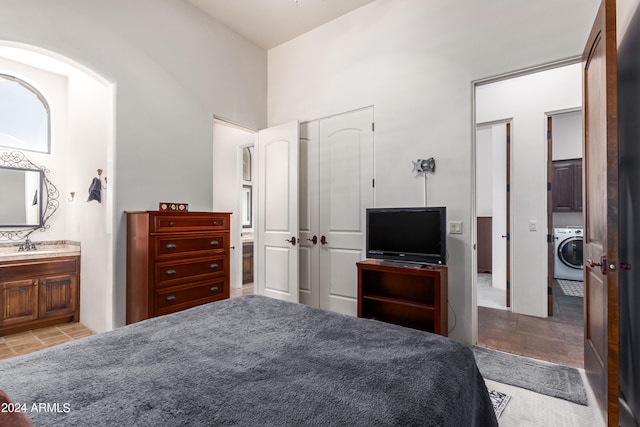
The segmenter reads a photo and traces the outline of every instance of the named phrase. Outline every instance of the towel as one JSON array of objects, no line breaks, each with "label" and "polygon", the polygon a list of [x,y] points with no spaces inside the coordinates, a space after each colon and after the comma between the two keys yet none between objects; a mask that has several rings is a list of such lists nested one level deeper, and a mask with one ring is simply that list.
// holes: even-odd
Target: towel
[{"label": "towel", "polygon": [[90,200],[95,200],[100,203],[101,203],[101,195],[102,185],[100,179],[96,177],[94,177],[91,184],[89,188],[89,196],[87,202],[92,201]]}]

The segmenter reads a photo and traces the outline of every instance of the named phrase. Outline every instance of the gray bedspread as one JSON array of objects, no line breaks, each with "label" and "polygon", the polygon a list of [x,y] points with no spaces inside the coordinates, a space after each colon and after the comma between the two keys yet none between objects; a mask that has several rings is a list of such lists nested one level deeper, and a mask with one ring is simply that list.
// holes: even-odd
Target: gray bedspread
[{"label": "gray bedspread", "polygon": [[259,296],[246,296],[213,303],[88,337],[35,353],[0,362],[0,387],[17,403],[24,403],[35,426],[208,426],[229,425],[270,426],[333,425],[337,426],[416,425],[441,426],[493,426],[497,423],[485,385],[469,348],[450,339],[372,320],[359,319]]}]

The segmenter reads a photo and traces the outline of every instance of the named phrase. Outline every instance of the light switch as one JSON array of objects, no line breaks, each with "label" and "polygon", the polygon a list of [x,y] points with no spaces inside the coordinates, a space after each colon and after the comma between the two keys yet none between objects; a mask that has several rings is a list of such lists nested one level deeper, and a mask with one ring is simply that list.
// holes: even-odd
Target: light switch
[{"label": "light switch", "polygon": [[449,234],[462,234],[462,222],[460,221],[450,221],[449,224]]},{"label": "light switch", "polygon": [[535,220],[530,220],[529,223],[529,231],[537,231],[537,221]]}]

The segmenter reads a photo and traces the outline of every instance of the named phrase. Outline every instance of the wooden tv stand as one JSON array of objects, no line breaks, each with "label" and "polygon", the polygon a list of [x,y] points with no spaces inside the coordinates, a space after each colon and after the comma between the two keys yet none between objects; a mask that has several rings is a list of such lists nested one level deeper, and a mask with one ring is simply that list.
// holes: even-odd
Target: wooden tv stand
[{"label": "wooden tv stand", "polygon": [[448,300],[448,271],[446,266],[429,265],[425,267],[399,264],[395,265],[387,261],[369,259],[357,262],[358,276],[358,317],[369,318],[447,336],[448,332],[448,312],[447,308]]}]

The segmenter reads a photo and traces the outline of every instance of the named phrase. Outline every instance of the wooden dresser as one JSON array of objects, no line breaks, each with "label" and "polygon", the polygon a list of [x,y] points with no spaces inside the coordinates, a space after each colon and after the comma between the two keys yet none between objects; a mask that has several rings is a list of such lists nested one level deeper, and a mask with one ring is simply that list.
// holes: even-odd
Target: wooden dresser
[{"label": "wooden dresser", "polygon": [[134,323],[145,319],[178,311],[213,301],[229,298],[230,286],[229,279],[230,213],[156,211],[127,212],[127,279],[126,324]]}]

